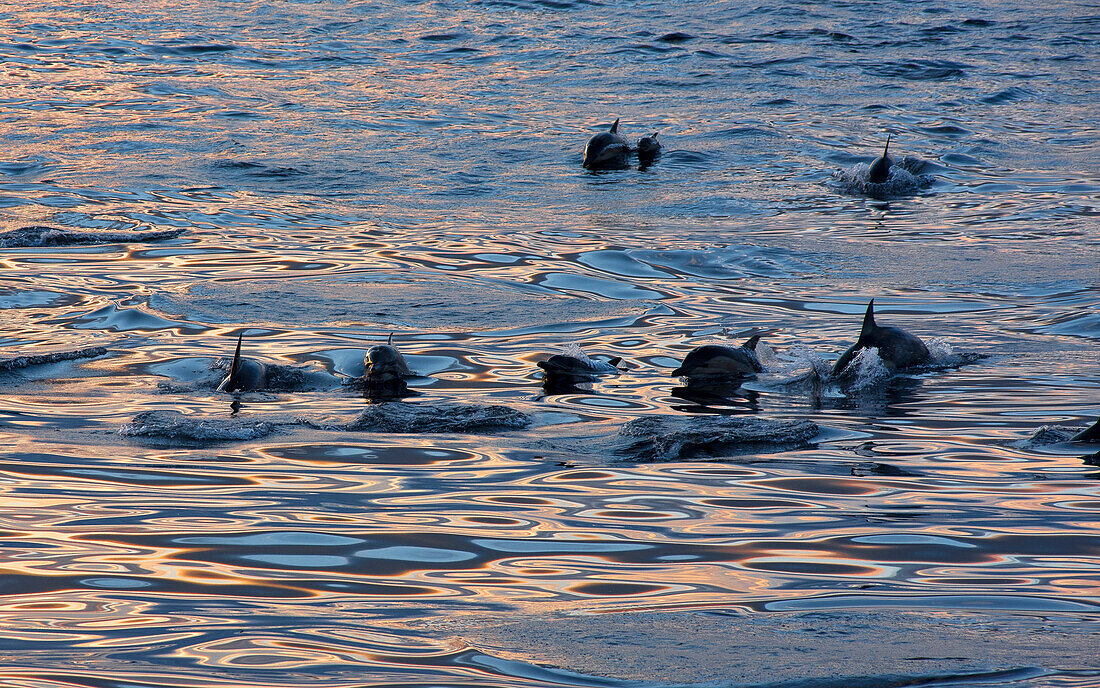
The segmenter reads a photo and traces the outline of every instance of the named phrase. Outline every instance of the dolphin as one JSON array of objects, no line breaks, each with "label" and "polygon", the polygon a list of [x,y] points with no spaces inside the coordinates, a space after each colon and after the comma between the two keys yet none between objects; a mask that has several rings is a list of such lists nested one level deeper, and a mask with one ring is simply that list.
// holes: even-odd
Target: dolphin
[{"label": "dolphin", "polygon": [[868,306],[857,342],[844,353],[833,367],[832,376],[835,377],[842,373],[859,351],[870,348],[878,349],[878,355],[889,370],[894,371],[915,366],[926,364],[932,361],[932,356],[927,347],[919,338],[899,328],[878,326],[875,322],[873,308],[875,300],[871,299]]},{"label": "dolphin", "polygon": [[617,118],[608,131],[597,134],[588,141],[584,149],[582,166],[589,170],[603,169],[619,169],[627,167],[627,160],[631,151],[628,141],[618,132],[619,120]]},{"label": "dolphin", "polygon": [[562,354],[555,354],[545,361],[540,361],[535,364],[547,374],[566,377],[591,377],[609,374],[615,374],[620,372],[619,365],[622,361],[621,357],[613,357],[606,362],[590,359],[585,360],[579,357]]},{"label": "dolphin", "polygon": [[651,136],[644,136],[638,140],[637,149],[640,165],[646,165],[653,162],[660,153],[661,148],[661,144],[658,138],[658,132],[654,132]]},{"label": "dolphin", "polygon": [[764,370],[755,352],[760,336],[753,336],[738,348],[719,345],[706,345],[698,347],[689,352],[681,365],[670,374],[674,377],[683,377],[699,379],[712,378],[743,378],[752,377]]},{"label": "dolphin", "polygon": [[1089,443],[1096,443],[1100,442],[1100,418],[1092,426],[1084,430],[1073,437],[1069,441]]},{"label": "dolphin", "polygon": [[392,344],[393,335],[391,332],[386,344],[371,346],[364,355],[364,374],[361,380],[362,385],[370,394],[383,394],[391,396],[401,396],[407,393],[406,378],[415,376],[409,368],[403,356]]},{"label": "dolphin", "polygon": [[878,157],[872,162],[868,171],[868,181],[874,183],[883,183],[888,180],[891,166],[893,165],[893,161],[889,158],[887,154],[891,136],[889,134],[887,140],[882,156]]},{"label": "dolphin", "polygon": [[217,390],[231,393],[236,392],[252,391],[264,388],[267,382],[267,374],[265,365],[253,359],[240,357],[243,337],[243,331],[239,336],[234,356],[231,365],[230,372],[218,386]]}]

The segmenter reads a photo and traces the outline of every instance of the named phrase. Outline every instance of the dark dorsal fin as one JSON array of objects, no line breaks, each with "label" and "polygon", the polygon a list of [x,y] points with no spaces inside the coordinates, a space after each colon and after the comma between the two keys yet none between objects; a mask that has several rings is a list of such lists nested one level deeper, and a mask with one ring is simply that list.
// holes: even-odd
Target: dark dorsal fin
[{"label": "dark dorsal fin", "polygon": [[622,361],[622,357],[613,357],[606,362],[613,367],[618,368]]},{"label": "dark dorsal fin", "polygon": [[882,157],[887,157],[887,154],[891,138],[891,135],[888,135],[887,141],[884,150]]},{"label": "dark dorsal fin", "polygon": [[609,130],[610,132],[614,134],[618,133],[619,119],[617,118],[611,126]]},{"label": "dark dorsal fin", "polygon": [[859,337],[860,342],[870,335],[877,326],[874,317],[874,299],[871,299],[867,308]]},{"label": "dark dorsal fin", "polygon": [[1072,438],[1071,441],[1084,442],[1100,442],[1100,419],[1095,424],[1080,433]]},{"label": "dark dorsal fin", "polygon": [[656,139],[658,136],[659,132],[655,132],[652,134],[652,138]]},{"label": "dark dorsal fin", "polygon": [[387,344],[392,346],[393,336],[393,332],[391,332],[388,337]]},{"label": "dark dorsal fin", "polygon": [[755,351],[758,343],[761,337],[758,335],[756,335],[747,340],[741,347],[749,350]]},{"label": "dark dorsal fin", "polygon": [[231,364],[231,368],[229,378],[231,381],[235,381],[240,369],[241,351],[243,336],[243,330],[239,335],[234,356]]}]

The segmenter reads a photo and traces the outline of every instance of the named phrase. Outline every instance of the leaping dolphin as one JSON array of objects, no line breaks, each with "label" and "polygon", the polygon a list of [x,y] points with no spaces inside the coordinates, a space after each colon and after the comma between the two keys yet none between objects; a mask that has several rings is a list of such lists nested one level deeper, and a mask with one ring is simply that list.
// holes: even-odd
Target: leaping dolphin
[{"label": "leaping dolphin", "polygon": [[836,377],[844,371],[858,352],[864,349],[874,348],[878,350],[878,355],[889,370],[893,371],[930,363],[933,358],[927,347],[919,338],[899,328],[878,326],[875,321],[873,308],[875,300],[871,299],[865,314],[860,334],[856,343],[845,352],[833,367],[832,376]]},{"label": "leaping dolphin", "polygon": [[681,365],[670,374],[674,377],[685,377],[698,380],[723,378],[727,379],[752,377],[763,370],[755,351],[761,336],[753,336],[742,345],[736,348],[722,345],[706,345],[698,347],[689,352]]}]

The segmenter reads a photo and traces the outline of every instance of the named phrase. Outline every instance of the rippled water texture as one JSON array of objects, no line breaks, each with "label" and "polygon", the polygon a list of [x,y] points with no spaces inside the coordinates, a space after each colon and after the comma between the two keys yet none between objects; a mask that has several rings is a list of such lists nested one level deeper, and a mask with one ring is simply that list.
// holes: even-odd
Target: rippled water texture
[{"label": "rippled water texture", "polygon": [[[13,686],[598,686],[683,684],[1088,686],[1100,682],[1092,630],[1100,617],[1100,503],[1096,447],[1028,440],[1040,425],[1086,426],[1100,415],[1100,165],[1100,7],[1076,2],[707,3],[488,0],[480,2],[11,2],[1,6],[0,230],[42,225],[67,232],[6,235],[1,242],[0,489],[0,682]],[[961,362],[848,389],[805,382],[853,343],[870,297],[881,324],[902,326]],[[718,413],[819,429],[810,443],[680,445],[644,456],[625,448],[621,426],[640,417],[679,418]],[[764,333],[770,372],[738,389],[702,395],[669,376],[689,349]],[[416,374],[404,403],[432,409],[385,427],[348,380],[363,373],[363,352],[392,333]],[[659,131],[665,149],[652,166],[591,174],[580,167],[583,142],[618,118],[628,139]],[[575,343],[599,362],[621,355],[623,371],[544,390],[537,362]],[[267,363],[272,388],[232,398],[215,390],[241,331],[245,354]],[[906,175],[871,189],[860,177],[887,137]],[[150,433],[119,434],[135,420],[158,420]]]}]

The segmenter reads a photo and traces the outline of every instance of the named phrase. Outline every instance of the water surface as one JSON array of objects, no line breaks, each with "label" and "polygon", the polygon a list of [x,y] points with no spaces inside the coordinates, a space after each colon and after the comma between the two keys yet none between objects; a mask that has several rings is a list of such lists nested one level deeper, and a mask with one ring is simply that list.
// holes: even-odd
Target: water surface
[{"label": "water surface", "polygon": [[[758,5],[694,2],[156,2],[12,4],[2,9],[0,216],[6,229],[35,224],[99,231],[186,230],[167,241],[0,249],[0,336],[5,356],[106,345],[108,356],[1,372],[3,681],[12,685],[102,686],[235,685],[621,685],[624,676],[579,675],[539,666],[538,639],[492,647],[446,621],[579,613],[743,614],[753,618],[902,608],[960,624],[1003,618],[1065,632],[1064,660],[1023,656],[965,674],[949,659],[913,662],[907,675],[948,684],[1081,687],[1097,680],[1075,624],[1098,619],[1097,459],[1084,447],[1020,445],[1040,424],[1085,425],[1100,415],[1098,30],[1100,7],[1084,3],[902,2]],[[279,365],[312,366],[311,385],[245,397],[236,418],[354,416],[367,402],[338,383],[389,332],[420,374],[411,403],[502,403],[533,415],[532,428],[496,434],[394,436],[297,428],[254,440],[196,447],[123,439],[116,430],[143,410],[168,410],[226,419],[230,400],[199,384],[246,330],[246,353]],[[769,329],[765,342],[781,353],[803,346],[831,360],[850,344],[872,296],[882,321],[986,358],[956,369],[917,374],[846,396],[758,384],[710,407],[676,396],[670,372],[689,349]],[[600,451],[600,439],[637,416],[719,412],[816,421],[824,430],[814,446],[712,462],[632,464]],[[848,192],[833,176],[875,157],[889,132],[892,152],[924,161],[934,184],[885,201]],[[630,138],[660,130],[665,153],[649,168],[590,174],[579,167],[583,141],[618,118]],[[534,362],[576,341],[591,355],[623,356],[630,369],[575,393],[544,395]],[[797,672],[763,677],[799,681],[836,676],[814,658]],[[683,665],[716,664],[708,679],[731,685],[723,663],[703,652]],[[674,668],[647,674],[659,686],[683,683]],[[895,685],[869,660],[866,685]],[[863,638],[891,632],[872,623]]]}]

